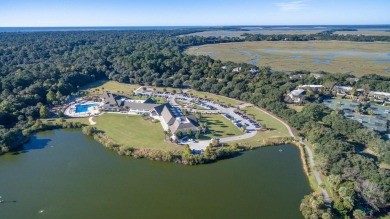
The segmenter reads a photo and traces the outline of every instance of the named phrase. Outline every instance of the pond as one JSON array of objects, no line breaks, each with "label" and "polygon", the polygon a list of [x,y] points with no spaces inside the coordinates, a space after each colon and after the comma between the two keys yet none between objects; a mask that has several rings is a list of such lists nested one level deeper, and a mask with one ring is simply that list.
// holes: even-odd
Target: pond
[{"label": "pond", "polygon": [[307,179],[303,172],[298,149],[292,145],[269,147],[247,152],[236,158],[217,162],[209,165],[189,166],[123,157],[105,148],[90,138],[86,137],[78,130],[56,130],[39,133],[31,137],[31,141],[25,145],[22,152],[0,156],[0,195],[5,202],[0,204],[0,218],[14,219],[54,218],[58,219],[67,218],[225,218],[302,218],[299,209],[300,202],[303,196],[311,192]]}]

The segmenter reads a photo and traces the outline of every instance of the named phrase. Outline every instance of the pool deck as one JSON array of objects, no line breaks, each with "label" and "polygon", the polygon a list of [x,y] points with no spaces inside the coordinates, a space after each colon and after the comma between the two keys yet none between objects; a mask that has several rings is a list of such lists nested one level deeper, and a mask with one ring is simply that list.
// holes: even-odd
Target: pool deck
[{"label": "pool deck", "polygon": [[[65,115],[69,117],[80,118],[93,116],[102,114],[101,113],[100,109],[99,111],[99,106],[103,105],[102,104],[101,102],[92,102],[88,101],[90,102],[77,102],[73,103],[68,107],[66,109],[64,113]],[[89,107],[87,112],[76,112],[76,105],[80,105],[78,104],[96,104],[100,105],[98,106]]]}]

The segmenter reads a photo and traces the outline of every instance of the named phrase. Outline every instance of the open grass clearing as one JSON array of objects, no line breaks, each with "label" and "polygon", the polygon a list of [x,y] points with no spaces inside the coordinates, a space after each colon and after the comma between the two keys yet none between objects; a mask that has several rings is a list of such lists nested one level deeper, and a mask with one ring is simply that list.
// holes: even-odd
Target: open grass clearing
[{"label": "open grass clearing", "polygon": [[[140,100],[145,100],[150,97],[146,96],[134,95],[133,91],[141,87],[140,85],[121,83],[116,81],[106,80],[100,80],[87,85],[87,86],[82,87],[81,90],[90,92],[90,94],[101,94],[105,91],[116,94],[124,96],[128,98]],[[166,99],[162,97],[153,97],[152,99],[156,101],[156,103],[165,103]],[[163,90],[163,88],[157,88],[158,91]],[[166,88],[170,90],[173,88]],[[153,90],[153,87],[149,87],[147,88],[152,88]]]},{"label": "open grass clearing", "polygon": [[[89,123],[88,118],[69,118],[65,119],[66,122],[81,123],[79,124],[89,125]],[[55,125],[62,124],[61,118],[58,118],[54,119],[43,119],[41,120],[43,124],[50,124],[54,125],[55,123]]]},{"label": "open grass clearing", "polygon": [[95,91],[95,94],[102,94],[104,90],[112,93],[121,94],[132,95],[134,90],[140,87],[139,85],[121,83],[116,81],[108,80],[101,80],[94,82],[80,88],[80,90],[86,91],[86,90],[92,93]]},{"label": "open grass clearing", "polygon": [[248,107],[241,110],[247,115],[251,117],[262,125],[265,125],[267,129],[268,129],[272,132],[279,135],[279,137],[288,137],[289,133],[286,127],[280,122],[274,118],[260,110],[255,107]]},{"label": "open grass clearing", "polygon": [[304,106],[297,105],[293,104],[287,104],[290,109],[293,109],[297,111],[297,112],[301,112]]},{"label": "open grass clearing", "polygon": [[360,76],[373,73],[381,75],[390,75],[390,43],[386,42],[361,42],[339,41],[308,41],[304,42],[280,41],[275,42],[267,41],[261,41],[259,42],[242,42],[218,44],[206,45],[191,47],[185,51],[187,54],[198,55],[207,55],[213,58],[224,61],[243,62],[254,64],[258,66],[269,66],[273,69],[279,71],[285,71],[306,70],[315,72],[324,71],[334,73],[352,73],[355,75]]},{"label": "open grass clearing", "polygon": [[242,31],[222,30],[217,30],[213,31],[206,31],[193,33],[181,36],[191,36],[212,37],[234,37],[245,38],[241,36],[246,33],[249,34],[263,34],[267,35],[276,34],[313,34],[321,32],[323,30],[254,30]]},{"label": "open grass clearing", "polygon": [[383,162],[381,162],[379,166],[384,169],[390,170],[390,165]]},{"label": "open grass clearing", "polygon": [[233,123],[221,115],[217,114],[213,115],[202,115],[202,117],[200,121],[200,123],[205,123],[206,121],[208,129],[206,134],[201,135],[201,140],[205,140],[213,138],[221,138],[235,136],[241,135],[244,133],[236,127]]},{"label": "open grass clearing", "polygon": [[182,150],[182,147],[168,142],[164,140],[165,136],[164,137],[163,129],[160,123],[152,123],[151,121],[145,120],[140,116],[132,115],[127,116],[118,114],[105,114],[99,117],[94,117],[94,121],[98,124],[94,125],[97,129],[103,131],[109,137],[113,139],[116,143],[137,148],[159,149],[166,150]]}]

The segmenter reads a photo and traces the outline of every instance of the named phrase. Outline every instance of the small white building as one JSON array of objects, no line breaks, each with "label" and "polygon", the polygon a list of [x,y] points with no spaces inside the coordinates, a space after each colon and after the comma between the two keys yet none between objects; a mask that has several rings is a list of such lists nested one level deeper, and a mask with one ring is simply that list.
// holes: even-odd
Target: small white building
[{"label": "small white building", "polygon": [[315,90],[317,91],[322,89],[323,87],[323,85],[301,85],[297,87],[300,89],[307,90],[309,89],[314,90]]},{"label": "small white building", "polygon": [[[350,86],[341,86],[335,85],[337,86],[334,86],[335,91],[336,89],[337,94],[342,95],[346,94],[349,95],[350,93],[354,88]],[[356,89],[357,92],[362,92],[365,90],[361,89]]]},{"label": "small white building", "polygon": [[295,104],[302,103],[304,100],[304,95],[306,91],[307,90],[300,89],[296,89],[298,90],[294,90],[290,92],[287,96],[285,101],[289,103],[293,103]]},{"label": "small white building", "polygon": [[240,72],[242,68],[241,67],[237,67],[233,69],[232,72]]},{"label": "small white building", "polygon": [[323,75],[323,74],[311,72],[310,75],[317,79],[321,78]]},{"label": "small white building", "polygon": [[383,101],[388,102],[390,102],[390,93],[384,92],[379,92],[373,91],[369,93],[369,96],[374,97],[375,100]]}]

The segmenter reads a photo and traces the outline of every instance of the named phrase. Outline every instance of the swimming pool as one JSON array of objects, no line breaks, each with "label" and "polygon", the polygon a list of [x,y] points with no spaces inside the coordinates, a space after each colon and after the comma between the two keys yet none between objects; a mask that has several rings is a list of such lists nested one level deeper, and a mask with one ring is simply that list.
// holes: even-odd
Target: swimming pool
[{"label": "swimming pool", "polygon": [[75,113],[84,113],[89,111],[87,110],[91,107],[99,106],[99,104],[93,103],[91,104],[86,104],[76,105],[76,108]]}]

